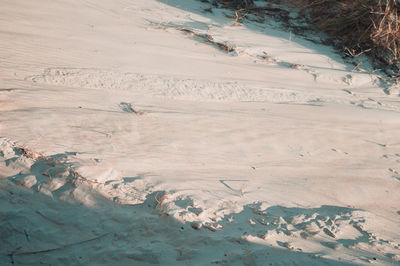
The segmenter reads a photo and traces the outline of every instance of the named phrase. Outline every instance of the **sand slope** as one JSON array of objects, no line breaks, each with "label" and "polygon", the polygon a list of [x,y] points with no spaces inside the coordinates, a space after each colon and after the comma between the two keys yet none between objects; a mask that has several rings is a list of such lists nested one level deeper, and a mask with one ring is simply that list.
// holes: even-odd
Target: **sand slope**
[{"label": "sand slope", "polygon": [[[1,237],[0,264],[128,265],[133,264],[245,265],[292,264],[303,265],[376,263],[380,265],[398,264],[400,260],[400,88],[381,86],[378,77],[366,68],[357,69],[343,62],[329,47],[319,46],[278,29],[273,23],[236,25],[224,15],[228,10],[203,11],[207,4],[195,1],[118,0],[114,1],[3,1],[0,16],[0,156]],[[222,44],[234,48],[229,52],[221,50]]]}]

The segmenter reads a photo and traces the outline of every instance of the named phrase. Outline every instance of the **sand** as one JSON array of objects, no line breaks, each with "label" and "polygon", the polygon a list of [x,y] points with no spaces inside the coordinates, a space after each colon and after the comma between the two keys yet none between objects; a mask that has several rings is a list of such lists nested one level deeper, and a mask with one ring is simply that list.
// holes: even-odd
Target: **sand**
[{"label": "sand", "polygon": [[400,263],[400,87],[385,87],[366,62],[358,68],[345,62],[331,47],[319,45],[280,29],[276,22],[237,24],[225,16],[230,10],[213,9],[213,13],[203,11],[210,5],[199,1],[116,0],[40,1],[2,0],[0,12],[0,167],[1,226],[0,265],[144,265],[151,264],[174,265],[322,265],[361,265],[365,264],[392,265]]}]

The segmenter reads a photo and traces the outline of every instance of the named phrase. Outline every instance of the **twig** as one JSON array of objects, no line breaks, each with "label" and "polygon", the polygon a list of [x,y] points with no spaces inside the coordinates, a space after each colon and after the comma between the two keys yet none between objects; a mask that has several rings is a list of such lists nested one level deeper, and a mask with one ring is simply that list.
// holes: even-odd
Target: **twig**
[{"label": "twig", "polygon": [[102,238],[110,234],[111,234],[111,232],[101,235],[94,238],[89,239],[73,243],[68,244],[55,248],[48,249],[35,251],[31,251],[15,252],[17,253],[12,252],[6,255],[12,258],[14,257],[12,256],[29,255],[34,255],[38,254],[51,252],[55,251],[69,247],[86,243]]},{"label": "twig", "polygon": [[364,62],[360,61],[352,70],[351,72],[354,72],[357,68],[358,70],[359,66]]}]

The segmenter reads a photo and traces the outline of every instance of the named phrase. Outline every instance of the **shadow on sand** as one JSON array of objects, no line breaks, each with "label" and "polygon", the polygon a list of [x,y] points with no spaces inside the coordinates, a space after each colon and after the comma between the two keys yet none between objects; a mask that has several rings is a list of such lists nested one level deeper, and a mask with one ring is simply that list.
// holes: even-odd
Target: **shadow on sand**
[{"label": "shadow on sand", "polygon": [[[354,66],[349,64],[344,64],[343,60],[340,55],[335,53],[332,47],[327,46],[314,43],[301,37],[297,37],[290,32],[282,30],[277,26],[272,26],[266,27],[259,23],[251,21],[246,21],[243,25],[250,30],[263,34],[297,43],[297,44],[310,50],[309,54],[322,54],[330,57],[330,59],[345,65],[345,70],[341,69],[331,69],[344,72],[354,71]],[[156,0],[165,4],[206,18],[210,20],[212,24],[216,24],[222,26],[228,25],[233,23],[233,19],[226,17],[225,14],[234,15],[233,11],[227,9],[214,7],[209,3],[201,1],[191,0],[187,0],[183,1],[179,0]],[[197,30],[202,30],[207,29],[207,25],[204,22],[198,21],[190,17],[191,21],[187,21],[180,26],[188,29]],[[316,66],[310,66],[309,67],[319,69],[322,67]],[[271,22],[276,25],[272,18]],[[283,61],[284,64],[291,64]],[[179,26],[173,24],[169,23],[174,26]],[[211,8],[211,12],[207,11]]]},{"label": "shadow on sand", "polygon": [[[214,232],[204,228],[197,230],[193,229],[190,222],[183,224],[166,214],[155,200],[162,192],[155,192],[149,195],[143,204],[135,205],[121,205],[100,197],[96,198],[92,206],[86,206],[76,200],[72,202],[58,199],[1,179],[1,219],[0,235],[3,243],[0,249],[0,265],[34,265],[148,265],[152,264],[171,265],[212,265],[216,264],[259,265],[288,265],[294,263],[298,265],[354,265],[348,262],[331,260],[320,256],[324,254],[310,253],[248,242],[241,237],[242,231],[237,231],[233,228],[240,223],[244,227],[248,226],[247,219],[248,205],[242,213],[233,215],[235,223],[225,229]],[[93,191],[85,189],[88,197],[93,201]],[[279,205],[270,209],[279,209]],[[296,212],[301,213],[300,208]]]},{"label": "shadow on sand", "polygon": [[[350,246],[359,243],[369,244],[371,235],[360,226],[363,221],[353,216],[354,209],[335,206],[323,206],[319,208],[288,208],[281,206],[273,206],[261,210],[261,204],[249,204],[239,213],[227,215],[217,222],[200,226],[190,222],[182,223],[167,213],[168,203],[164,203],[164,191],[150,191],[143,203],[134,205],[122,204],[99,195],[96,187],[101,184],[86,180],[72,169],[68,159],[73,153],[66,153],[32,159],[32,154],[19,148],[13,148],[13,152],[0,150],[0,170],[5,174],[8,170],[27,168],[18,173],[0,178],[0,238],[2,242],[0,249],[0,265],[7,265],[148,265],[152,264],[171,265],[212,265],[216,264],[233,265],[350,265],[373,259],[375,255],[364,251],[357,261],[341,260],[339,255],[336,261],[325,257],[327,248],[341,252]],[[335,235],[339,223],[352,226],[359,231],[360,237],[353,239],[337,239]],[[193,202],[174,199],[185,210],[200,215],[203,210],[193,207]],[[305,252],[304,240],[321,247],[319,252]],[[300,239],[304,245],[292,246],[288,239]],[[391,259],[382,255],[378,259],[382,262],[391,263]],[[138,177],[133,178],[125,177],[124,181],[136,181]]]}]

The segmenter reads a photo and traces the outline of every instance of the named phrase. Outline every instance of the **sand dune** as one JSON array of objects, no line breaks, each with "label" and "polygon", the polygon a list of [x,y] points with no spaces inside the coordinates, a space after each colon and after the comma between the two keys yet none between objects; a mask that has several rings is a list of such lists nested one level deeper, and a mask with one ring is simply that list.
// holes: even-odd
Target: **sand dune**
[{"label": "sand dune", "polygon": [[[380,84],[378,75],[370,71],[367,63],[358,69],[342,60],[330,47],[315,44],[282,30],[273,22],[262,24],[251,22],[236,26],[225,14],[230,10],[213,9],[213,13],[203,12],[207,4],[199,1],[118,0],[114,1],[4,1],[0,13],[0,163],[1,231],[0,264],[117,265],[148,264],[183,265],[276,265],[348,265],[366,264],[391,265],[400,263],[400,89]],[[233,48],[227,52],[224,45]]]}]

